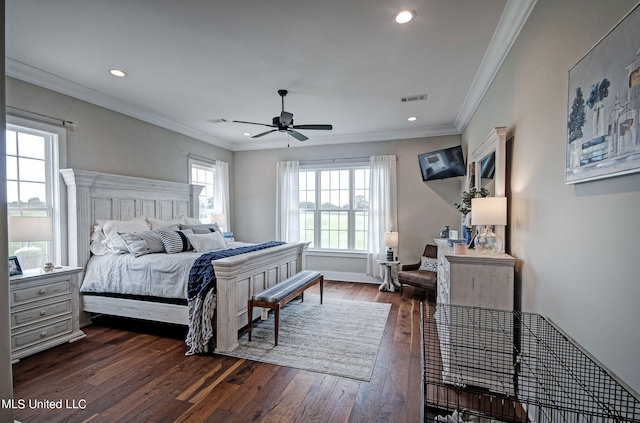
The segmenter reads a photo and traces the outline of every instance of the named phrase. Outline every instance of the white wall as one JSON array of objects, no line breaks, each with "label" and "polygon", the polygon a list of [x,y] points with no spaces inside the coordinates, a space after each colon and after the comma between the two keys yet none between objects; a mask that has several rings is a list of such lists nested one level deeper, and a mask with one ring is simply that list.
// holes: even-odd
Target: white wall
[{"label": "white wall", "polygon": [[[234,231],[237,239],[261,243],[275,238],[275,216],[276,162],[282,160],[304,160],[365,157],[376,155],[394,154],[398,156],[397,169],[398,175],[398,210],[399,258],[406,263],[418,261],[426,243],[432,243],[446,224],[458,229],[460,225],[460,215],[452,204],[458,201],[461,183],[460,178],[426,182],[422,181],[417,156],[423,153],[460,144],[460,136],[445,136],[419,139],[361,143],[315,147],[294,147],[283,149],[238,152],[234,153],[235,175]],[[366,273],[366,259],[332,259],[310,256],[306,262],[311,269]]]},{"label": "white wall", "polygon": [[[0,375],[0,399],[7,400],[13,398],[10,344],[9,286],[8,279],[8,262],[3,259],[0,263]],[[8,257],[6,196],[6,161],[3,160],[0,166],[0,181],[0,195],[4,200],[4,206],[0,211],[0,257]],[[0,31],[1,35],[0,54],[0,64],[4,76],[4,39],[4,16],[5,4],[4,0],[0,0]],[[5,127],[5,85],[0,83],[0,123]],[[13,422],[13,409],[0,407],[0,422]],[[6,155],[5,131],[0,136],[0,158]]]},{"label": "white wall", "polygon": [[637,0],[562,0],[539,0],[497,76],[463,135],[463,143],[472,151],[494,126],[507,126],[513,149],[509,224],[511,252],[517,259],[517,279],[522,287],[522,309],[547,316],[634,389],[640,392],[640,366],[638,360],[640,348],[640,263],[637,242],[640,237],[640,173],[574,185],[564,185],[565,147],[567,140],[568,71],[630,10]]}]

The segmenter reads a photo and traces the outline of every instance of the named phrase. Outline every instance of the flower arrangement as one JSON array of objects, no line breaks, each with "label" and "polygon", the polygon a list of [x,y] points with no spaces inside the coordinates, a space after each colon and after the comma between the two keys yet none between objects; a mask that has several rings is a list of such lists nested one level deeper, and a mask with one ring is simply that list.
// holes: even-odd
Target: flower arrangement
[{"label": "flower arrangement", "polygon": [[478,189],[474,187],[467,191],[463,191],[461,194],[461,203],[453,203],[457,210],[461,212],[465,219],[465,225],[469,227],[471,226],[470,222],[471,202],[472,198],[484,197],[488,197],[490,193],[486,188],[482,188]]}]

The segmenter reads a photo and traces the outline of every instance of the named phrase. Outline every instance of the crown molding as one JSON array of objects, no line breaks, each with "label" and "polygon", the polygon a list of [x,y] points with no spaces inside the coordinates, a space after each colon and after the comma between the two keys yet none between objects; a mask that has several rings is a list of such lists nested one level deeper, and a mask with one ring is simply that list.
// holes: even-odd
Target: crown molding
[{"label": "crown molding", "polygon": [[463,132],[494,79],[538,0],[508,0],[504,10],[482,62],[454,124],[459,133]]},{"label": "crown molding", "polygon": [[6,75],[56,92],[97,105],[152,124],[229,150],[233,149],[233,144],[229,142],[177,122],[171,119],[148,110],[140,106],[127,103],[114,97],[46,72],[10,58],[6,56]]}]

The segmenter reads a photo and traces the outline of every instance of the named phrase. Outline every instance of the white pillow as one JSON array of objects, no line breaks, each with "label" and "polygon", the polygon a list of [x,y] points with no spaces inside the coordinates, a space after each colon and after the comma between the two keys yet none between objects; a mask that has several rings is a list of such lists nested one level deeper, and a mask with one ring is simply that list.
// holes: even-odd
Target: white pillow
[{"label": "white pillow", "polygon": [[187,237],[193,248],[195,252],[202,252],[209,251],[218,250],[226,248],[226,243],[221,233],[219,232],[212,232],[205,234],[188,234]]},{"label": "white pillow", "polygon": [[180,216],[169,220],[165,220],[148,217],[146,217],[149,223],[152,230],[159,230],[164,229],[171,226],[183,224],[185,223],[184,216]]},{"label": "white pillow", "polygon": [[421,264],[419,270],[434,272],[437,272],[437,260],[436,258],[424,257],[425,256],[421,257]]},{"label": "white pillow", "polygon": [[184,218],[185,222],[183,222],[187,225],[199,225],[203,223],[199,220],[199,219],[185,216]]},{"label": "white pillow", "polygon": [[[132,233],[146,231],[150,229],[147,221],[144,216],[140,216],[127,221],[117,220],[97,220],[98,226],[93,230],[97,232],[103,231],[106,241],[101,244],[106,248],[99,248],[98,244],[94,247],[90,249],[100,251],[105,249],[111,252],[118,253],[127,253],[128,249],[127,245],[123,238],[120,235],[120,233]],[[101,239],[99,232],[95,239]]]}]

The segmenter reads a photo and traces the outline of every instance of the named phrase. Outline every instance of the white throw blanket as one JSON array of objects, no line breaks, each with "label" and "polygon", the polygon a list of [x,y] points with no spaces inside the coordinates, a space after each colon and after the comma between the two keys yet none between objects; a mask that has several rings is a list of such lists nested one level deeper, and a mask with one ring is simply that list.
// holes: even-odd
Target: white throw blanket
[{"label": "white throw blanket", "polygon": [[197,297],[188,302],[189,323],[190,321],[189,330],[185,342],[190,347],[189,351],[184,354],[187,356],[202,353],[207,353],[209,350],[209,344],[213,337],[213,327],[212,323],[215,311],[217,298],[215,290],[211,289],[206,295],[204,299]]}]

